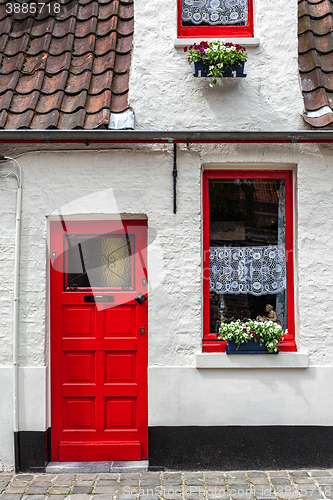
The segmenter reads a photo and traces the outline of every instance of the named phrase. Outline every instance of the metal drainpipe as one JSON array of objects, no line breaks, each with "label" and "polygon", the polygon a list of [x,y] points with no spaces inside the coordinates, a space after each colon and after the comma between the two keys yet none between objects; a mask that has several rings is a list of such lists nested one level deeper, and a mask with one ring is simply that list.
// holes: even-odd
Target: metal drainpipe
[{"label": "metal drainpipe", "polygon": [[[14,164],[13,169],[0,177],[7,177],[11,175],[15,176],[18,184],[17,190],[15,236],[14,265],[14,280],[13,315],[13,421],[14,443],[15,471],[19,472],[19,437],[18,396],[18,387],[19,365],[18,351],[19,339],[19,276],[20,254],[20,240],[21,218],[22,190],[22,181],[21,168],[18,162],[13,158],[5,156],[0,156],[0,160],[5,162],[12,161]],[[17,164],[17,173],[13,170]]]}]

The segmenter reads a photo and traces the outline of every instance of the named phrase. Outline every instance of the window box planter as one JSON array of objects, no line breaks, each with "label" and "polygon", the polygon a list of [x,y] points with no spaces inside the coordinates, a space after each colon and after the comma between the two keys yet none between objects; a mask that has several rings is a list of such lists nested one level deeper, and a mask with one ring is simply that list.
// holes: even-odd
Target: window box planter
[{"label": "window box planter", "polygon": [[[230,66],[232,67],[227,67],[223,73],[223,77],[239,77],[243,78],[247,76],[244,72],[245,61],[244,61],[239,64],[235,64]],[[194,62],[194,72],[193,76],[196,77],[207,77],[209,72],[209,65],[206,64],[201,61],[196,61],[198,62]]]},{"label": "window box planter", "polygon": [[224,351],[228,354],[278,354],[279,351],[270,353],[266,348],[265,344],[261,344],[257,341],[251,340],[245,343],[239,344],[232,340],[228,340],[228,348]]}]

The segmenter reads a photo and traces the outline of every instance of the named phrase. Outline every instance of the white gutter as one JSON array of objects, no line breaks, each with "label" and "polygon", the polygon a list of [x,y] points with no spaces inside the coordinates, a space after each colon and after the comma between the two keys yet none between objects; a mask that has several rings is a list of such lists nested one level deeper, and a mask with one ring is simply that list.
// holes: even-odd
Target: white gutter
[{"label": "white gutter", "polygon": [[[22,181],[21,168],[18,162],[13,158],[0,156],[0,161],[12,161],[14,164],[12,170],[1,176],[0,177],[7,177],[11,175],[15,176],[18,184],[16,205],[15,230],[14,266],[14,282],[13,305],[13,426],[14,438],[15,466],[16,472],[18,472],[19,466],[19,445],[18,434],[19,430],[18,391],[19,361],[19,287],[20,265],[20,240],[21,218],[22,192]],[[15,164],[17,167],[17,174],[15,171]]]}]

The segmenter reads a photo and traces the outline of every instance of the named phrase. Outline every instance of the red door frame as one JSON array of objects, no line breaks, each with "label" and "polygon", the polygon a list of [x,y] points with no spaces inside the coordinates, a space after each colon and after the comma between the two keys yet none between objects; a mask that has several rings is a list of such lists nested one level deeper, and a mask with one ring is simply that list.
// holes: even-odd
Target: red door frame
[{"label": "red door frame", "polygon": [[[51,263],[50,267],[51,347],[51,461],[59,461],[59,443],[61,439],[61,430],[59,425],[55,425],[55,421],[59,422],[63,419],[62,412],[62,403],[61,388],[59,384],[59,376],[63,381],[62,354],[62,337],[55,333],[64,327],[58,323],[62,321],[62,300],[59,300],[59,296],[69,297],[64,289],[63,268],[63,260],[64,250],[63,233],[102,234],[113,232],[112,227],[115,221],[82,221],[50,222],[50,253]],[[145,329],[145,335],[140,335],[138,330],[136,333],[138,349],[140,349],[140,357],[139,361],[141,368],[138,372],[137,386],[137,397],[139,402],[138,415],[138,429],[141,445],[141,459],[148,459],[148,378],[147,374],[148,366],[148,299],[140,306],[133,300],[134,296],[141,292],[147,297],[147,283],[145,288],[141,286],[143,277],[147,280],[147,220],[130,220],[121,222],[119,232],[129,232],[141,226],[145,228],[144,235],[136,232],[136,250],[141,250],[135,254],[136,264],[136,285],[134,290],[128,291],[117,291],[122,294],[123,303],[140,308],[140,322],[139,327]],[[87,294],[94,292],[101,293],[96,289],[84,289],[75,291],[76,296]],[[123,443],[119,442],[119,453],[122,453],[120,460],[127,460]],[[120,342],[114,339],[116,349],[121,349]],[[110,290],[109,295],[116,295],[116,291]],[[55,251],[58,261],[52,258]],[[108,289],[103,289],[103,294],[108,294]],[[105,229],[110,223],[110,231]],[[114,456],[111,460],[118,460]],[[82,460],[89,460],[89,458],[82,458]],[[102,460],[110,460],[106,457]]]},{"label": "red door frame", "polygon": [[284,340],[279,345],[279,350],[284,351],[297,351],[295,336],[295,313],[294,286],[293,227],[293,172],[288,170],[206,170],[203,174],[203,300],[203,352],[224,352],[227,344],[225,341],[216,340],[216,334],[210,332],[209,310],[210,306],[209,289],[209,179],[248,178],[278,178],[285,179],[285,209],[286,231],[286,258],[287,280],[287,302],[288,334],[284,336]]}]

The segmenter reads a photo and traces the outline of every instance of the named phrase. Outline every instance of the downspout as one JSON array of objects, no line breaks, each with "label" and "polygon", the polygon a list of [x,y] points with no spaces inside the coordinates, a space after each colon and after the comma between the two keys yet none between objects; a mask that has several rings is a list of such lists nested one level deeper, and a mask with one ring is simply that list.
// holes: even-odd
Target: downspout
[{"label": "downspout", "polygon": [[[14,443],[15,471],[19,472],[19,439],[18,394],[19,360],[18,354],[19,338],[19,285],[20,249],[21,210],[22,198],[22,181],[21,168],[18,162],[13,158],[1,155],[0,160],[5,162],[12,161],[14,165],[11,171],[0,177],[7,177],[12,175],[16,178],[18,185],[17,192],[15,226],[14,266],[14,283],[13,306],[13,398],[13,421]],[[14,169],[16,164],[17,168],[17,174]]]}]

